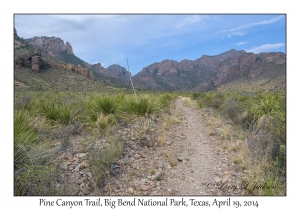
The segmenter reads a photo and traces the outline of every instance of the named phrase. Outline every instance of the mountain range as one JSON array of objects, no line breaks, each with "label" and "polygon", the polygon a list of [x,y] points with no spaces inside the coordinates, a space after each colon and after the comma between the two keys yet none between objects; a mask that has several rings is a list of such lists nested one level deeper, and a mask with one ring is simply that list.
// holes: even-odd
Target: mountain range
[{"label": "mountain range", "polygon": [[[165,60],[151,64],[132,77],[133,82],[136,87],[142,89],[149,89],[169,91],[209,91],[237,81],[244,84],[249,84],[259,80],[266,80],[271,84],[276,81],[276,87],[285,87],[286,69],[286,54],[279,52],[261,53],[257,54],[251,53],[241,50],[232,50],[213,56],[203,55],[195,60],[190,60],[186,59],[179,62],[174,60]],[[125,68],[117,64],[104,68],[101,63],[93,64],[89,64],[74,55],[72,46],[69,42],[65,42],[61,39],[57,37],[35,37],[28,39],[23,39],[18,36],[15,28],[14,60],[15,68],[27,67],[31,67],[33,72],[41,72],[51,68],[66,70],[76,73],[82,74],[92,80],[104,81],[112,86],[125,87],[130,87],[130,72]]]}]

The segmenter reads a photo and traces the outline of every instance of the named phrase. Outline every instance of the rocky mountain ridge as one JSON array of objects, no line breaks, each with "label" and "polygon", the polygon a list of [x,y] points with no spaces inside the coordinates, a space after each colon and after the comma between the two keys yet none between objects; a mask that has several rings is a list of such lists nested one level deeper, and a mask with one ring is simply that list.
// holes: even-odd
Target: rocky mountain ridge
[{"label": "rocky mountain ridge", "polygon": [[133,77],[133,80],[141,82],[145,85],[150,88],[162,90],[186,90],[205,91],[210,90],[237,79],[251,80],[260,77],[268,77],[273,78],[281,75],[285,75],[286,69],[286,55],[280,52],[262,53],[256,54],[247,52],[242,50],[240,51],[233,49],[218,55],[212,56],[205,55],[193,61],[185,59],[179,62],[171,60],[166,60],[152,64],[146,67],[140,72]]},{"label": "rocky mountain ridge", "polygon": [[66,43],[60,38],[52,36],[53,37],[45,37],[47,36],[37,37],[37,36],[32,38],[24,40],[28,42],[28,43],[32,45],[42,49],[48,54],[52,56],[59,56],[61,52],[66,52],[67,54],[74,55],[72,47],[68,41]]},{"label": "rocky mountain ridge", "polygon": [[103,74],[107,76],[119,78],[129,81],[130,77],[130,72],[125,68],[119,65],[115,64],[111,65],[106,68],[105,68],[100,64],[102,63],[98,63],[91,65],[91,69],[97,73]]},{"label": "rocky mountain ridge", "polygon": [[[104,76],[107,77],[111,77],[119,79],[129,80],[129,76],[130,74],[125,68],[120,66],[121,65],[114,64],[106,68],[102,67],[101,63],[94,64],[92,65],[85,62],[78,58],[74,55],[72,46],[67,40],[66,43],[60,38],[52,36],[53,37],[40,36],[42,37],[35,36],[35,37],[23,40],[28,44],[36,49],[24,56],[20,56],[15,59],[16,67],[18,68],[27,64],[31,64],[31,59],[32,55],[36,55],[38,51],[39,59],[38,61],[40,61],[42,56],[41,51],[52,57],[59,60],[59,61],[49,65],[55,68],[64,69],[82,74],[92,79],[95,79],[93,72],[100,77]],[[22,42],[15,40],[15,48],[22,46]],[[34,68],[31,69],[35,72],[39,72],[42,65],[41,61],[39,67]],[[18,37],[16,29],[14,29],[15,36]],[[87,70],[90,69],[91,71]]]},{"label": "rocky mountain ridge", "polygon": [[[249,81],[263,79],[273,79],[286,74],[286,54],[279,52],[261,53],[257,54],[251,53],[241,50],[232,50],[213,56],[203,55],[199,58],[192,60],[185,59],[179,62],[172,60],[165,60],[154,63],[142,69],[139,73],[132,77],[134,84],[137,88],[163,90],[206,91],[214,89],[233,81],[241,79],[245,81]],[[62,39],[55,37],[36,37],[29,39],[20,39],[15,28],[15,67],[18,68],[22,66],[31,65],[33,72],[39,72],[43,65],[48,65],[54,68],[63,69],[79,73],[93,79],[104,79],[119,86],[129,86],[130,72],[120,65],[114,64],[106,68],[101,65],[101,63],[89,64],[74,55],[72,45],[68,42],[64,43]],[[32,50],[24,51],[23,48]]]}]

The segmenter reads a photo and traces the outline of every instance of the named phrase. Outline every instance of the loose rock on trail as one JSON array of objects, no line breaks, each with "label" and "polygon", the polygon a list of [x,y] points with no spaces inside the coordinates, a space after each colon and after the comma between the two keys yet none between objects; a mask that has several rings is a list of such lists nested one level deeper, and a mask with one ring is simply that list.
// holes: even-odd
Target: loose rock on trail
[{"label": "loose rock on trail", "polygon": [[[107,173],[102,186],[96,186],[86,161],[87,157],[86,153],[81,153],[73,154],[67,150],[61,153],[60,160],[61,176],[64,180],[68,180],[70,187],[70,191],[72,195],[118,195],[122,196],[131,195],[137,196],[142,195],[160,195],[164,196],[175,195],[244,195],[245,191],[242,187],[242,174],[236,172],[235,168],[228,153],[218,148],[217,139],[209,134],[206,121],[204,117],[204,110],[192,108],[188,106],[184,105],[182,98],[178,98],[173,103],[171,107],[171,115],[178,114],[182,117],[180,120],[165,131],[160,125],[155,125],[151,129],[147,130],[145,135],[140,136],[141,126],[138,122],[132,123],[126,127],[118,129],[115,134],[123,141],[123,153],[121,158],[113,163]],[[164,146],[159,146],[157,141],[159,137],[163,132],[167,133]],[[96,142],[94,146],[106,142],[105,137]]]}]

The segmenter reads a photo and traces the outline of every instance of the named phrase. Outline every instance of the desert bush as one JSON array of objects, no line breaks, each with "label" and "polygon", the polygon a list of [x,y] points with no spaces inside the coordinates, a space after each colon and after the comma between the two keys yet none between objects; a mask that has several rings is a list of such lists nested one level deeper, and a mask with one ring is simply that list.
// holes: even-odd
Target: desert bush
[{"label": "desert bush", "polygon": [[204,93],[202,92],[194,92],[196,93],[192,93],[191,98],[192,100],[196,100],[200,97],[203,97]]},{"label": "desert bush", "polygon": [[174,99],[175,96],[170,94],[164,94],[160,96],[159,99],[159,103],[162,108],[167,107],[169,107],[171,100]]},{"label": "desert bush", "polygon": [[197,93],[193,93],[191,96],[192,99],[198,101],[198,105],[201,109],[203,106],[210,107],[217,109],[224,103],[225,99],[225,95],[220,93],[210,92],[201,92]]},{"label": "desert bush", "polygon": [[125,107],[126,112],[133,114],[135,114],[139,116],[143,116],[143,117],[153,113],[159,108],[159,104],[155,98],[147,96],[141,95],[143,96],[138,96],[137,99],[136,99],[132,97],[128,97],[126,101],[126,109]]}]

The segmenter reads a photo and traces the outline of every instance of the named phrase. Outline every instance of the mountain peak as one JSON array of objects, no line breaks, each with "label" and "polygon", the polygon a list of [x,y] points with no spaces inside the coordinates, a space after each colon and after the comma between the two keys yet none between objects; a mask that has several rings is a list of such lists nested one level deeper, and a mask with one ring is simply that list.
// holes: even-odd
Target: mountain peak
[{"label": "mountain peak", "polygon": [[262,55],[260,54],[248,53],[243,50],[232,49],[228,51],[214,56],[203,55],[194,61],[185,59],[178,63],[178,62],[170,60],[165,60],[159,63],[155,63],[150,65],[134,76],[133,78],[135,82],[139,81],[151,88],[162,90],[176,90],[184,88],[184,89],[189,90],[205,91],[210,90],[237,79],[250,79],[258,77],[276,77],[285,73],[285,64],[286,60],[284,54],[268,53]]},{"label": "mountain peak", "polygon": [[67,41],[65,45],[64,41],[60,38],[56,37],[52,36],[53,37],[48,37],[44,36],[40,37],[35,36],[35,37],[28,39],[25,40],[30,44],[39,48],[46,52],[48,54],[52,56],[59,56],[61,52],[65,52],[70,55],[74,55],[71,44]]}]

